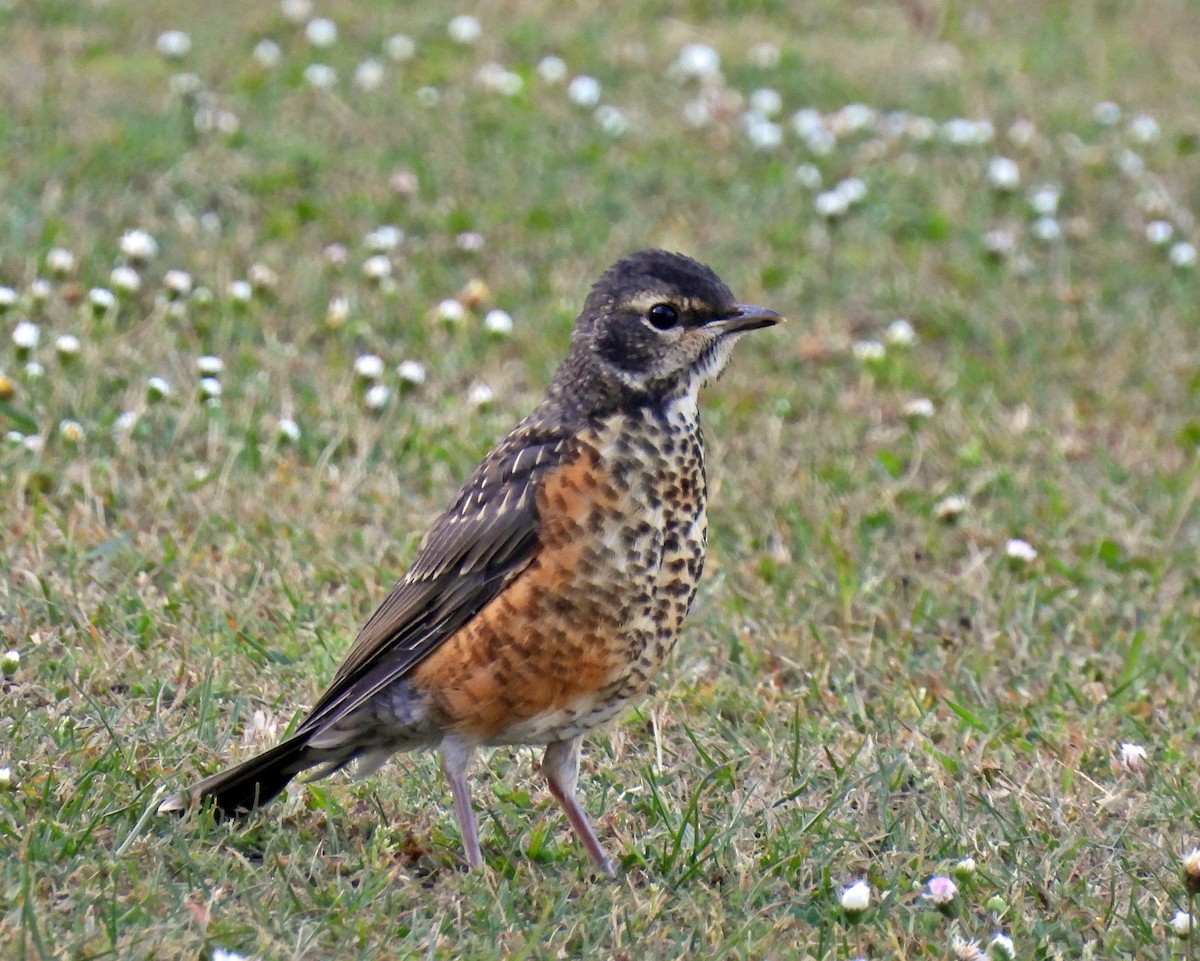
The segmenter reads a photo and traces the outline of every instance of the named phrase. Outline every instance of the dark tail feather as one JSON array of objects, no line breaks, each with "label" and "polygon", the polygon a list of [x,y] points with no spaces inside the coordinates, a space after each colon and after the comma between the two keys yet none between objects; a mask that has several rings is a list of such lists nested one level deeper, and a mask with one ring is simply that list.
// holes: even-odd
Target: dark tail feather
[{"label": "dark tail feather", "polygon": [[243,815],[278,796],[295,776],[309,768],[328,761],[328,753],[310,750],[308,743],[312,732],[307,732],[286,740],[272,748],[234,767],[206,778],[185,791],[166,798],[158,807],[159,813],[186,811],[193,799],[204,801],[211,798],[214,805],[214,813],[218,818]]}]

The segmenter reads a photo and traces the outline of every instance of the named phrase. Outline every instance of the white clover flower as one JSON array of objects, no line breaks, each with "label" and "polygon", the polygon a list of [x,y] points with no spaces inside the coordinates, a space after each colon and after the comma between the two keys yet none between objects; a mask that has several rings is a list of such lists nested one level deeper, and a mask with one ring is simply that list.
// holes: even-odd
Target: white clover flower
[{"label": "white clover flower", "polygon": [[278,275],[273,269],[263,263],[255,263],[250,265],[247,272],[249,283],[254,290],[263,291],[273,290],[278,285]]},{"label": "white clover flower", "polygon": [[220,357],[213,355],[205,355],[198,358],[197,363],[197,368],[200,373],[205,376],[216,376],[225,371],[225,365],[223,361]]},{"label": "white clover flower", "polygon": [[884,359],[886,352],[883,344],[875,340],[857,340],[852,345],[852,352],[855,359],[864,364],[878,363]]},{"label": "white clover flower", "polygon": [[956,519],[968,509],[969,503],[966,497],[959,495],[951,495],[944,498],[934,505],[933,512],[936,518],[943,521],[951,521]]},{"label": "white clover flower", "polygon": [[957,961],[983,961],[985,955],[977,940],[971,939],[965,939],[956,931],[951,934],[950,944],[952,957]]},{"label": "white clover flower", "polygon": [[681,49],[674,66],[675,72],[684,77],[702,80],[714,80],[720,76],[720,56],[713,47],[700,43],[692,43],[686,45]]},{"label": "white clover flower", "polygon": [[1030,227],[1031,235],[1041,243],[1054,243],[1062,239],[1063,231],[1057,220],[1051,216],[1039,216]]},{"label": "white clover flower", "polygon": [[0,790],[10,790],[13,784],[13,777],[11,767],[4,766],[0,768]]},{"label": "white clover flower", "polygon": [[1182,938],[1186,938],[1190,936],[1195,926],[1195,920],[1189,912],[1179,910],[1173,915],[1169,923],[1171,928],[1176,935]]},{"label": "white clover flower", "polygon": [[480,22],[476,17],[468,15],[457,15],[450,20],[447,27],[447,33],[454,42],[465,45],[471,45],[477,42],[482,35],[482,27]]},{"label": "white clover flower", "polygon": [[1015,947],[1011,938],[1002,933],[998,933],[993,936],[986,949],[987,957],[993,961],[1014,961],[1015,955]]},{"label": "white clover flower", "polygon": [[110,275],[110,281],[117,290],[126,293],[135,293],[140,289],[141,279],[136,270],[129,266],[121,265],[114,268]]},{"label": "white clover flower", "polygon": [[973,857],[968,856],[961,859],[956,863],[953,869],[953,873],[960,881],[965,880],[971,877],[976,873],[977,867],[977,863]]},{"label": "white clover flower", "polygon": [[843,192],[835,189],[816,194],[813,201],[814,209],[818,215],[828,220],[833,220],[845,215],[848,211],[850,204]]},{"label": "white clover flower", "polygon": [[621,136],[628,131],[629,123],[625,115],[618,107],[610,105],[601,105],[595,112],[594,117],[601,128],[607,135],[615,137]]},{"label": "white clover flower", "polygon": [[468,391],[467,398],[468,403],[477,408],[482,408],[491,404],[494,399],[494,393],[491,387],[485,383],[480,381],[476,381],[470,387]]},{"label": "white clover flower", "polygon": [[933,417],[935,413],[935,406],[929,398],[919,397],[905,403],[902,409],[903,416],[910,421],[925,420]]},{"label": "white clover flower", "polygon": [[1120,106],[1112,101],[1102,101],[1095,104],[1092,111],[1093,121],[1103,126],[1114,126],[1120,121],[1122,114]]},{"label": "white clover flower", "polygon": [[483,235],[475,231],[464,231],[456,236],[455,241],[456,245],[462,250],[473,253],[481,250],[486,242]]},{"label": "white clover flower", "polygon": [[85,439],[86,435],[83,426],[77,421],[70,419],[64,419],[58,426],[59,435],[67,442],[73,444],[81,443]]},{"label": "white clover flower", "polygon": [[1133,141],[1140,144],[1149,144],[1159,140],[1161,133],[1159,125],[1151,116],[1144,114],[1138,114],[1130,119],[1127,129],[1128,134]]},{"label": "white clover flower", "polygon": [[40,303],[48,300],[54,290],[49,281],[42,278],[36,278],[29,284],[28,291],[29,295],[32,301],[36,303]]},{"label": "white clover flower", "polygon": [[239,279],[230,282],[227,289],[228,294],[231,300],[238,303],[245,303],[251,300],[253,293],[253,286],[246,280]]},{"label": "white clover flower", "polygon": [[373,58],[369,58],[358,65],[353,76],[353,81],[356,87],[366,92],[371,92],[381,87],[385,77],[384,67],[381,62]]},{"label": "white clover flower", "polygon": [[767,117],[771,117],[779,113],[782,109],[782,98],[778,91],[771,88],[760,88],[751,93],[749,99],[750,109]]},{"label": "white clover flower", "polygon": [[917,336],[910,322],[905,318],[896,318],[889,323],[884,337],[889,344],[900,347],[911,347],[917,342]]},{"label": "white clover flower", "polygon": [[1027,146],[1033,143],[1037,135],[1037,129],[1034,123],[1026,118],[1018,118],[1009,127],[1007,133],[1010,140],[1018,146]]},{"label": "white clover flower", "polygon": [[189,53],[191,48],[191,38],[187,33],[181,30],[168,30],[159,35],[156,41],[156,48],[160,55],[168,59],[181,59]]},{"label": "white clover flower", "polygon": [[187,272],[177,269],[171,269],[164,275],[163,282],[170,295],[179,298],[186,297],[192,290],[193,282],[192,278]]},{"label": "white clover flower", "polygon": [[42,364],[36,361],[29,361],[24,368],[24,372],[26,377],[34,380],[42,378],[45,374],[45,370]]},{"label": "white clover flower", "polygon": [[860,914],[869,908],[871,897],[871,889],[869,883],[863,878],[842,889],[840,896],[840,906],[846,913],[854,915]]},{"label": "white clover flower", "polygon": [[826,124],[820,112],[812,107],[800,109],[793,114],[790,121],[793,130],[801,139],[806,139],[815,132],[825,132]]},{"label": "white clover flower", "polygon": [[310,45],[319,48],[331,47],[338,39],[338,30],[336,24],[328,18],[319,17],[311,20],[305,25],[305,36]]},{"label": "white clover flower", "polygon": [[81,343],[78,337],[70,334],[64,334],[57,338],[55,345],[55,350],[59,357],[64,363],[68,363],[76,359],[81,349]]},{"label": "white clover flower", "polygon": [[423,364],[415,360],[406,360],[397,365],[397,374],[402,383],[414,386],[418,386],[424,383],[426,379],[426,370]]},{"label": "white clover flower", "polygon": [[756,66],[763,69],[769,69],[779,65],[781,54],[779,47],[774,43],[763,41],[753,45],[748,52],[748,60]]},{"label": "white clover flower", "polygon": [[138,419],[138,415],[136,411],[128,410],[119,414],[114,420],[112,427],[112,432],[116,435],[120,436],[130,434]]},{"label": "white clover flower", "polygon": [[711,119],[711,111],[707,100],[701,96],[692,100],[687,101],[681,109],[681,118],[689,127],[700,128],[708,124]]},{"label": "white clover flower", "polygon": [[1200,848],[1194,848],[1182,856],[1182,870],[1185,886],[1190,894],[1200,894]]},{"label": "white clover flower", "polygon": [[382,376],[384,369],[384,363],[379,356],[372,354],[359,355],[354,362],[353,368],[356,376],[365,381],[376,381]]},{"label": "white clover flower", "polygon": [[1170,261],[1173,266],[1180,269],[1186,269],[1194,267],[1197,262],[1197,248],[1191,243],[1181,240],[1170,247],[1168,255]]},{"label": "white clover flower", "polygon": [[251,959],[232,951],[219,947],[213,949],[211,961],[251,961]]},{"label": "white clover flower", "polygon": [[1147,241],[1154,246],[1165,246],[1172,238],[1174,234],[1174,227],[1169,221],[1161,220],[1155,220],[1146,224],[1144,233]]},{"label": "white clover flower", "polygon": [[154,258],[158,252],[158,244],[154,237],[143,229],[131,229],[122,235],[119,242],[119,248],[123,256],[132,263],[139,264],[144,263]]},{"label": "white clover flower", "polygon": [[40,340],[40,330],[37,325],[29,321],[21,321],[16,326],[11,334],[12,341],[19,354],[28,354],[37,348]]},{"label": "white clover flower", "polygon": [[24,437],[22,443],[24,447],[28,452],[36,454],[41,452],[44,448],[44,438],[37,434]]},{"label": "white clover flower", "polygon": [[14,289],[6,286],[0,286],[0,313],[6,312],[18,303],[18,295]]},{"label": "white clover flower", "polygon": [[744,115],[743,120],[747,139],[752,146],[759,150],[774,150],[781,146],[783,139],[783,128],[778,124],[773,122],[757,112],[749,112]]},{"label": "white clover flower", "polygon": [[[197,286],[191,293],[191,302],[197,306],[203,308],[209,307],[213,302],[214,298],[210,289],[204,286]],[[186,305],[181,301],[171,302],[172,315],[179,317],[184,316],[186,312]]]},{"label": "white clover flower", "polygon": [[853,177],[841,180],[835,188],[846,200],[848,206],[854,206],[866,198],[867,190],[865,183],[859,178]]},{"label": "white clover flower", "polygon": [[932,902],[935,906],[942,907],[949,905],[954,899],[958,892],[958,887],[951,878],[944,876],[935,876],[927,883],[927,890],[922,894],[923,898]]},{"label": "white clover flower", "polygon": [[330,299],[326,312],[326,325],[333,328],[340,327],[348,319],[350,312],[350,302],[348,298],[341,296]]},{"label": "white clover flower", "polygon": [[390,37],[385,41],[384,50],[387,56],[394,61],[401,62],[411,59],[416,53],[416,44],[410,36],[403,34],[397,34]]},{"label": "white clover flower", "polygon": [[466,316],[466,309],[462,303],[455,299],[450,298],[442,300],[437,306],[436,311],[437,318],[444,322],[451,323],[457,323],[462,321]]},{"label": "white clover flower", "polygon": [[5,439],[8,444],[15,446],[21,446],[25,439],[25,435],[16,430],[10,430],[5,433]]},{"label": "white clover flower", "polygon": [[313,10],[312,0],[281,0],[281,10],[285,18],[292,22],[297,24],[305,22],[310,18]]},{"label": "white clover flower", "polygon": [[329,65],[318,63],[312,63],[305,67],[302,74],[304,80],[310,87],[320,90],[330,90],[337,84],[337,71]]},{"label": "white clover flower", "polygon": [[264,38],[257,43],[253,49],[252,56],[256,63],[261,67],[268,70],[274,69],[281,64],[283,57],[282,49],[277,42],[269,38]]},{"label": "white clover flower", "polygon": [[1124,742],[1119,745],[1118,760],[1120,767],[1127,772],[1135,773],[1144,769],[1148,760],[1148,752],[1144,746],[1128,742]]},{"label": "white clover flower", "polygon": [[293,443],[298,442],[301,437],[301,430],[297,423],[293,419],[286,417],[281,417],[276,426],[276,435],[282,441]]},{"label": "white clover flower", "polygon": [[569,71],[565,62],[561,57],[551,55],[541,58],[536,67],[536,72],[542,81],[551,84],[561,84],[566,78]]},{"label": "white clover flower", "polygon": [[856,133],[865,129],[875,122],[877,114],[873,107],[860,103],[853,103],[844,106],[833,114],[830,119],[830,124],[835,134],[840,135]]},{"label": "white clover flower", "polygon": [[349,256],[349,252],[346,246],[340,243],[332,243],[323,248],[323,255],[328,263],[336,267],[343,267],[348,262]]},{"label": "white clover flower", "polygon": [[197,74],[189,72],[182,72],[171,77],[168,82],[168,86],[171,93],[176,96],[181,98],[194,97],[204,90],[204,82]]},{"label": "white clover flower", "polygon": [[484,324],[485,330],[494,335],[505,336],[511,334],[513,327],[513,319],[507,311],[497,308],[489,311],[484,318]]},{"label": "white clover flower", "polygon": [[1037,550],[1025,540],[1018,538],[1013,538],[1008,540],[1005,546],[1005,554],[1007,558],[1015,562],[1023,564],[1032,563],[1038,556]]},{"label": "white clover flower", "polygon": [[989,254],[998,258],[1007,258],[1014,254],[1016,249],[1016,240],[1012,231],[1004,228],[995,228],[986,232],[984,239],[984,247]]},{"label": "white clover flower", "polygon": [[832,130],[822,127],[811,131],[803,137],[806,149],[815,156],[827,156],[837,147],[837,138]]},{"label": "white clover flower", "polygon": [[75,270],[77,263],[74,253],[63,247],[54,247],[47,252],[45,263],[47,268],[50,273],[57,276],[66,276]]},{"label": "white clover flower", "polygon": [[986,171],[987,180],[994,189],[1001,192],[1012,192],[1020,186],[1020,175],[1019,168],[1016,162],[1010,158],[1000,156],[992,157],[988,163]]},{"label": "white clover flower", "polygon": [[391,397],[391,390],[387,385],[375,383],[365,392],[363,402],[367,408],[373,411],[378,411],[386,407]]},{"label": "white clover flower", "polygon": [[364,261],[362,269],[363,275],[372,280],[379,281],[391,276],[392,270],[392,263],[386,254],[375,254]]},{"label": "white clover flower", "polygon": [[6,676],[13,676],[18,670],[20,665],[21,657],[20,652],[14,649],[10,649],[0,656],[0,671]]},{"label": "white clover flower", "polygon": [[567,87],[567,95],[570,100],[581,107],[592,108],[598,105],[601,97],[601,86],[595,78],[584,75],[573,77]]},{"label": "white clover flower", "polygon": [[167,380],[159,376],[152,376],[147,383],[147,401],[154,402],[160,400],[169,396],[172,392],[172,388]]},{"label": "white clover flower", "polygon": [[219,399],[223,391],[222,385],[218,379],[210,376],[202,378],[199,383],[199,392],[201,399],[206,401]]},{"label": "white clover flower", "polygon": [[387,251],[398,247],[404,239],[404,232],[399,228],[393,225],[383,225],[371,231],[364,236],[363,242],[367,248],[376,251]]},{"label": "white clover flower", "polygon": [[1057,212],[1061,194],[1060,188],[1054,185],[1043,185],[1034,189],[1029,196],[1030,205],[1035,213],[1044,216],[1054,216]]},{"label": "white clover flower", "polygon": [[822,185],[822,176],[818,167],[811,163],[806,162],[799,165],[794,172],[795,180],[803,187],[810,190],[816,190]]}]

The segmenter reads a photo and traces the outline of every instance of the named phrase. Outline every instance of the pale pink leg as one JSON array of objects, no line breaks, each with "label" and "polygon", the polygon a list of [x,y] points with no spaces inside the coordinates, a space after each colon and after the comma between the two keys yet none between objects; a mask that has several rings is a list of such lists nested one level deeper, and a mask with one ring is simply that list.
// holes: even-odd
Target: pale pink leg
[{"label": "pale pink leg", "polygon": [[474,746],[449,734],[441,742],[442,767],[450,787],[467,863],[472,868],[482,868],[483,862],[474,816],[472,809],[467,773],[474,756]]},{"label": "pale pink leg", "polygon": [[575,793],[578,777],[581,736],[570,740],[551,743],[547,746],[542,763],[542,770],[547,779],[550,791],[560,804],[598,869],[607,875],[616,876],[615,865],[606,855]]}]

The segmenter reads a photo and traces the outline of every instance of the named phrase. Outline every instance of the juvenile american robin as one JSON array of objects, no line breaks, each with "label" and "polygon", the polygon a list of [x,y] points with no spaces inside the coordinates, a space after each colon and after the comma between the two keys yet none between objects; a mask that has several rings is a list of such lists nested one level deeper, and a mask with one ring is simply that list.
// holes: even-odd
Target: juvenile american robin
[{"label": "juvenile american robin", "polygon": [[581,739],[643,696],[673,647],[702,573],[707,537],[704,450],[697,405],[698,389],[724,369],[734,343],[745,333],[783,320],[774,310],[740,304],[711,269],[683,255],[646,249],[617,262],[595,283],[575,324],[568,351],[542,402],[487,455],[424,537],[412,564],[362,629],[329,687],[289,739],[162,802],[159,811],[183,811],[195,799],[211,799],[217,815],[241,814],[277,796],[298,773],[322,778],[356,760],[358,774],[374,772],[393,752],[439,747],[469,866],[483,866],[467,777],[475,749],[489,745],[546,745],[542,768],[549,787],[599,870],[615,873],[576,795]]}]

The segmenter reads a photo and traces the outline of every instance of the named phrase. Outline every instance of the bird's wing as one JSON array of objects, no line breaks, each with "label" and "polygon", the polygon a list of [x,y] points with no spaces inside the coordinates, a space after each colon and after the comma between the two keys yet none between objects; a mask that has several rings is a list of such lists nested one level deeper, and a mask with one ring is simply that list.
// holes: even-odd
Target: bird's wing
[{"label": "bird's wing", "polygon": [[298,729],[297,733],[323,728],[349,714],[387,686],[410,671],[484,607],[533,560],[539,547],[536,494],[540,479],[551,469],[570,460],[573,448],[565,431],[548,432],[531,425],[516,428],[477,468],[462,489],[456,502],[436,520],[422,541],[416,560],[360,631],[331,684]]}]

